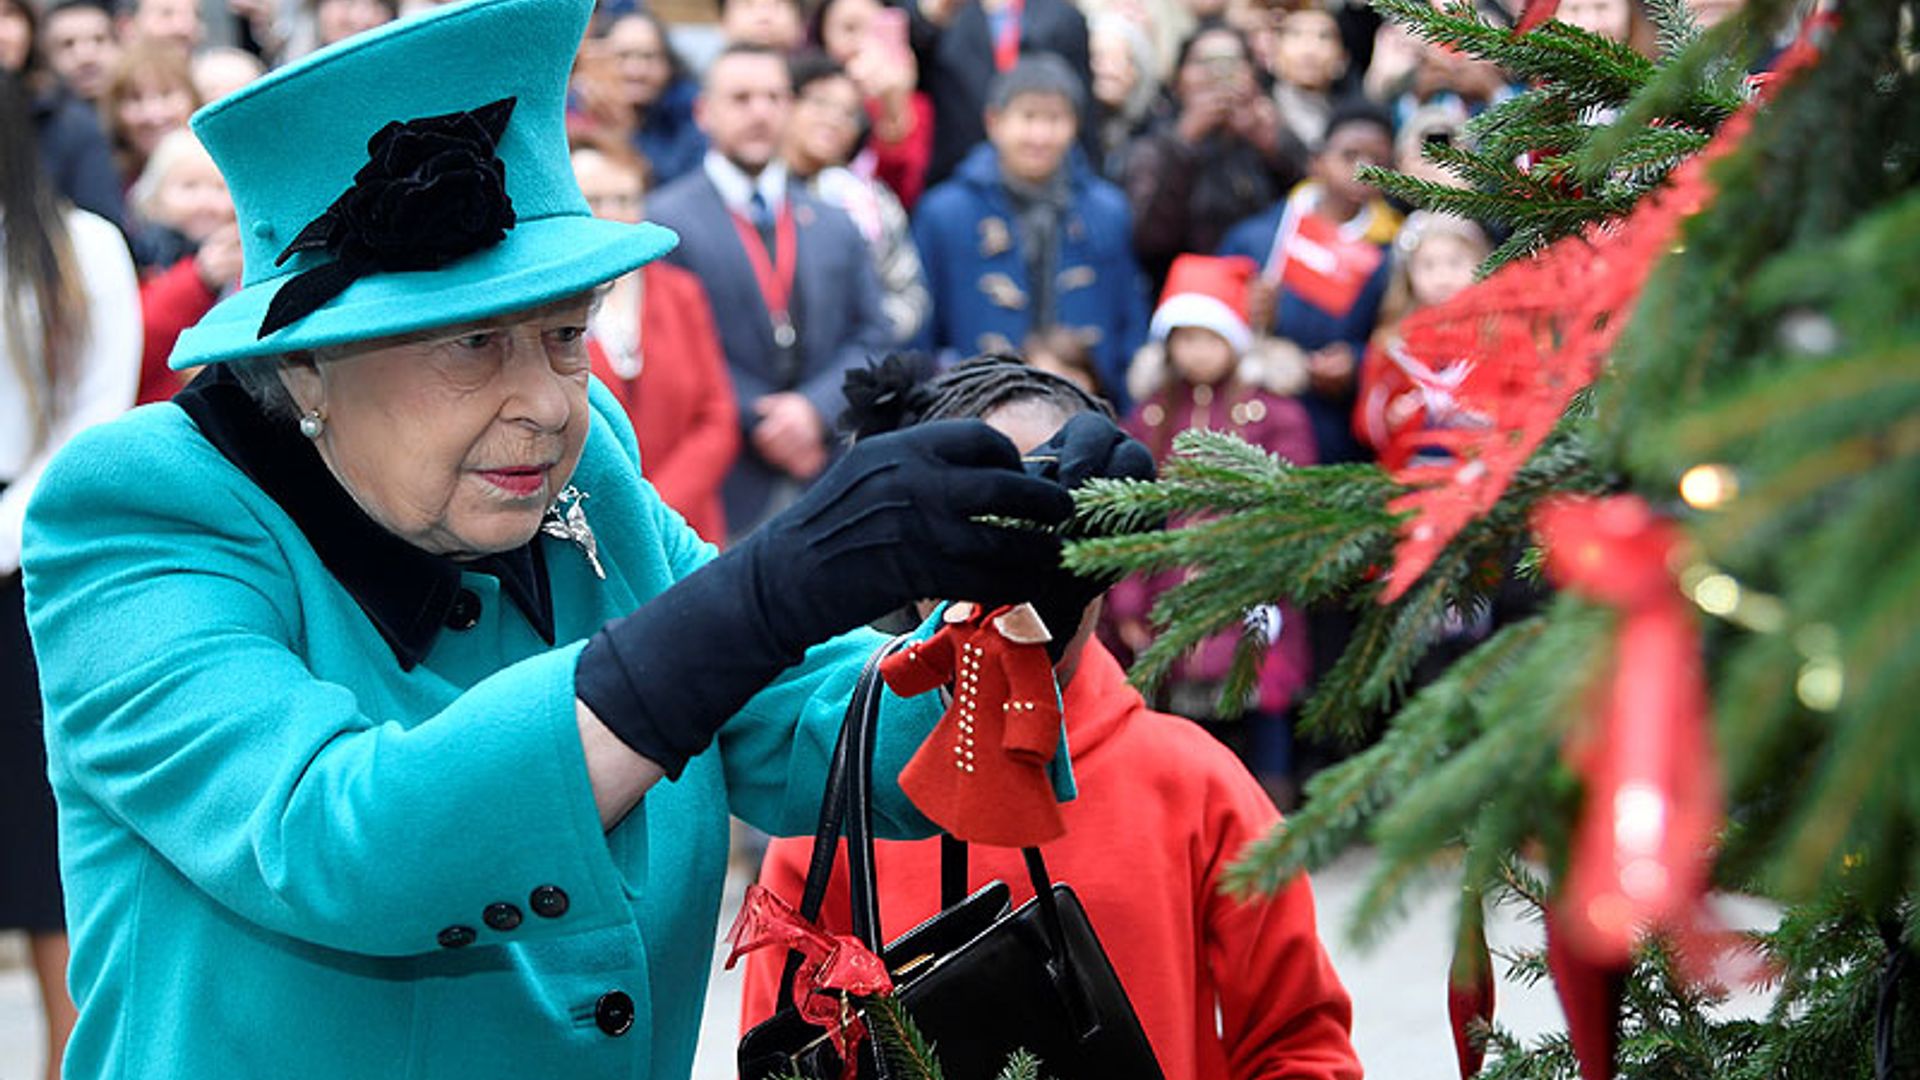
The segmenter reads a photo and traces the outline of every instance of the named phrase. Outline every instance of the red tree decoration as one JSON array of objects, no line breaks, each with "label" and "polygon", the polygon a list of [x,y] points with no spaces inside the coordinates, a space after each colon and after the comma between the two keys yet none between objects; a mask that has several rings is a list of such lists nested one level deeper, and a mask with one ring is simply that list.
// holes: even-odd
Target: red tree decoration
[{"label": "red tree decoration", "polygon": [[1586,783],[1586,802],[1574,840],[1573,857],[1561,901],[1561,921],[1570,946],[1600,965],[1625,965],[1639,936],[1653,925],[1689,932],[1705,922],[1700,906],[1708,885],[1713,837],[1721,816],[1720,790],[1708,733],[1708,707],[1697,625],[1670,569],[1681,538],[1676,526],[1657,517],[1638,497],[1619,496],[1603,500],[1557,499],[1542,507],[1535,522],[1547,552],[1547,572],[1558,587],[1620,611],[1612,676],[1589,724],[1569,748],[1569,758]]},{"label": "red tree decoration", "polygon": [[1627,314],[1658,259],[1672,248],[1684,220],[1704,208],[1713,196],[1706,169],[1736,146],[1751,124],[1752,104],[1728,121],[1708,147],[1676,169],[1667,186],[1644,199],[1627,218],[1557,242],[1533,259],[1510,264],[1445,303],[1416,313],[1403,324],[1404,348],[1435,372],[1467,368],[1458,390],[1455,426],[1413,434],[1418,447],[1445,453],[1444,463],[1417,462],[1394,472],[1394,479],[1414,489],[1389,505],[1395,511],[1409,511],[1381,602],[1391,602],[1406,592],[1468,523],[1498,504],[1516,473],[1556,425],[1573,396],[1594,380],[1627,320]]}]

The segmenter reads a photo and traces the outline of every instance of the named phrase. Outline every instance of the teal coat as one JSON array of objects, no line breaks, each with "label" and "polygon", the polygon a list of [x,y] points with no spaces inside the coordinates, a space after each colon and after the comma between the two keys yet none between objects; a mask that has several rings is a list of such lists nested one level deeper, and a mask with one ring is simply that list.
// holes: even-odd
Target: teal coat
[{"label": "teal coat", "polygon": [[[42,674],[72,937],[71,986],[81,1011],[66,1062],[67,1076],[90,1080],[428,1078],[684,1078],[691,1067],[725,875],[729,811],[776,835],[811,832],[829,752],[860,664],[880,639],[864,630],[823,645],[749,703],[675,782],[658,784],[611,833],[600,828],[577,734],[572,677],[580,644],[608,618],[625,614],[710,558],[712,552],[641,480],[634,436],[617,404],[596,384],[592,427],[577,474],[608,577],[598,581],[577,548],[544,539],[559,647],[542,641],[489,575],[462,575],[483,606],[472,630],[440,633],[421,664],[408,672],[290,520],[172,404],[147,407],[76,437],[44,475],[28,515],[25,564],[29,614]],[[885,702],[878,776],[894,777],[938,717],[933,698]],[[898,836],[932,831],[889,784],[879,795],[880,826]],[[596,1003],[616,989],[632,997],[635,1023],[616,1037],[595,1024]],[[492,929],[483,913],[503,903],[523,916],[512,930]],[[447,927],[471,928],[478,940],[457,950],[439,944]]]}]

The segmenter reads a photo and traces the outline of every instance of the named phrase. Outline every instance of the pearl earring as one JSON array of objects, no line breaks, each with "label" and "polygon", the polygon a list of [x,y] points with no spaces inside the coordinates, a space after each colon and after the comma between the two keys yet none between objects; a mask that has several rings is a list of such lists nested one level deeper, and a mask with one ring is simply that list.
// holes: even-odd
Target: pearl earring
[{"label": "pearl earring", "polygon": [[324,430],[325,422],[318,410],[310,410],[302,415],[298,423],[298,428],[302,436],[312,440],[318,439]]}]

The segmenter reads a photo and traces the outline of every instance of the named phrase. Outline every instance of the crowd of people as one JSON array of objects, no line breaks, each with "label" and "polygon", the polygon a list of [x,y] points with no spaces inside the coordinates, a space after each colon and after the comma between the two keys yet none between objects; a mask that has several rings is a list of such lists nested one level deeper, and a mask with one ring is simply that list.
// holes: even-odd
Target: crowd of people
[{"label": "crowd of people", "polygon": [[[845,379],[888,353],[917,352],[965,380],[986,378],[964,358],[996,354],[1039,380],[989,367],[1006,394],[949,415],[979,418],[1026,397],[1051,402],[1053,427],[1082,410],[1110,415],[1159,458],[1186,429],[1229,430],[1297,465],[1370,459],[1404,465],[1405,431],[1449,422],[1448,378],[1399,349],[1398,323],[1460,291],[1496,240],[1477,224],[1396,205],[1359,173],[1377,165],[1451,183],[1422,150],[1465,140],[1468,119],[1520,89],[1499,69],[1422,41],[1343,0],[720,0],[715,30],[678,25],[632,0],[601,0],[570,63],[563,108],[573,174],[594,217],[667,225],[680,239],[672,254],[603,286],[584,338],[590,368],[630,419],[651,488],[711,545],[737,547],[798,503],[847,451]],[[139,404],[175,398],[195,376],[168,366],[182,336],[242,288],[247,241],[227,178],[187,123],[194,111],[322,48],[434,5],[424,0],[0,0],[0,286],[7,300],[0,377],[0,648],[8,693],[33,682],[19,577],[25,505],[48,461],[80,429]],[[1337,647],[1337,626],[1280,603],[1245,720],[1215,715],[1235,642],[1221,637],[1184,658],[1154,702],[1127,699],[1117,672],[1153,639],[1152,606],[1178,575],[1123,581],[1086,619],[1097,652],[1067,691],[1069,728],[1155,708],[1209,722],[1241,754],[1258,784],[1216,763],[1197,797],[1224,806],[1202,841],[1225,846],[1258,832],[1298,791],[1288,717]],[[35,697],[5,717],[0,926],[28,928],[49,1014],[50,1076],[72,1016],[60,978],[67,965],[48,796]],[[1565,0],[1559,18],[1643,50],[1653,37],[1640,0]],[[1340,1030],[1316,1075],[1348,1075],[1343,992],[1315,967],[1299,988],[1301,1009]],[[1288,934],[1252,950],[1314,949],[1310,898],[1293,898]],[[1180,1075],[1242,1075],[1232,1041],[1196,1056]],[[1209,945],[1226,951],[1263,926],[1238,911],[1217,913],[1234,930]],[[1255,1042],[1300,1017],[1234,1015]],[[1724,0],[1697,0],[1701,22],[1726,16]],[[1189,1044],[1212,1014],[1171,1024]],[[1488,18],[1512,20],[1501,0],[1479,0]],[[771,876],[797,864],[776,845]],[[1100,798],[1076,812],[1094,822]]]}]

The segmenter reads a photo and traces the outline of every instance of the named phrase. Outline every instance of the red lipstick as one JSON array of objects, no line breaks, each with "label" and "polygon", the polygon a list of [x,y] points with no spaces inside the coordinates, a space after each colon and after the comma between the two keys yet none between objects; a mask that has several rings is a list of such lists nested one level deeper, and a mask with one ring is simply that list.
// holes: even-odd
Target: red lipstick
[{"label": "red lipstick", "polygon": [[540,491],[546,482],[548,466],[522,466],[480,470],[479,475],[489,483],[514,497],[525,497],[533,495]]}]

